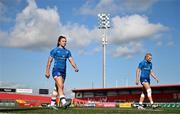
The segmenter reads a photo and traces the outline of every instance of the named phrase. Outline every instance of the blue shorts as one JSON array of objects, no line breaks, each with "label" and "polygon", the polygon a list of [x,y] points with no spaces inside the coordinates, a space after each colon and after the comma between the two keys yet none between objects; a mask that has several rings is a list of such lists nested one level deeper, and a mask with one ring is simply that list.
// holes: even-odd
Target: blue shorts
[{"label": "blue shorts", "polygon": [[140,81],[142,85],[146,82],[148,82],[150,85],[150,79],[148,78],[140,78]]},{"label": "blue shorts", "polygon": [[55,78],[61,76],[62,76],[62,77],[65,81],[66,75],[66,71],[62,69],[58,68],[53,68],[52,73],[53,78]]}]

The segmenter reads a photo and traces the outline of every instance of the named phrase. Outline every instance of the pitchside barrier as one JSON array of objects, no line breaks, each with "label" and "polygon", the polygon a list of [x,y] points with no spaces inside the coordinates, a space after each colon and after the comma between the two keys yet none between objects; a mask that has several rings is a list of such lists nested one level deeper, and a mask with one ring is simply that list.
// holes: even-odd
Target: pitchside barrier
[{"label": "pitchside barrier", "polygon": [[87,107],[96,108],[94,107],[99,108],[131,108],[133,106],[133,102],[125,102],[121,103],[113,102],[101,102],[91,101],[85,100],[74,98],[70,101],[72,101],[72,105],[70,106],[75,107]]},{"label": "pitchside barrier", "polygon": [[41,105],[42,103],[37,101],[33,101],[32,100],[30,101],[29,101],[25,100],[27,101],[19,99],[17,100],[0,100],[0,107],[39,107],[43,105]]},{"label": "pitchside barrier", "polygon": [[161,107],[164,108],[180,108],[180,103],[163,103],[158,105]]},{"label": "pitchside barrier", "polygon": [[[174,102],[170,103],[166,102],[167,103],[155,103],[158,107],[165,108],[180,108],[180,102],[176,102],[172,103]],[[144,107],[149,107],[152,105],[149,103],[144,103],[144,105],[143,103]],[[134,103],[133,106],[133,107],[137,107],[138,105],[138,103]]]},{"label": "pitchside barrier", "polygon": [[94,104],[97,105],[94,107],[99,108],[115,108],[116,107],[116,103],[108,102],[110,103],[106,102],[108,103],[104,102],[106,103],[102,102],[104,103],[98,103]]},{"label": "pitchside barrier", "polygon": [[119,108],[131,108],[133,104],[134,103],[128,102],[126,103],[119,103]]},{"label": "pitchside barrier", "polygon": [[[85,101],[80,100],[82,101],[77,102],[77,99],[75,102],[75,100],[73,101],[72,99],[72,105],[70,106],[75,107],[83,107],[98,108],[130,108],[139,106],[137,102],[125,102],[121,103],[111,102],[94,102],[90,101],[92,102],[88,101],[90,102],[83,100]],[[180,102],[176,102],[178,103],[155,103],[158,107],[165,108],[180,108]],[[149,103],[144,103],[144,105],[143,103],[144,107],[151,107],[151,104]]]},{"label": "pitchside barrier", "polygon": [[72,107],[80,107],[95,108],[131,108],[132,107],[132,103],[128,102],[124,103],[108,102],[72,102],[71,108]]},{"label": "pitchside barrier", "polygon": [[5,100],[4,101],[0,101],[0,107],[15,107],[16,106],[16,102],[15,101],[11,101]]}]

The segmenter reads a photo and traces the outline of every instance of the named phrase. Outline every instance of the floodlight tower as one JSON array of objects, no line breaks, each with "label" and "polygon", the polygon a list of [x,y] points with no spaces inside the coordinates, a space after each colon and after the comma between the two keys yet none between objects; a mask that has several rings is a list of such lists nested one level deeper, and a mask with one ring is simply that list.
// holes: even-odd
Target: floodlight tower
[{"label": "floodlight tower", "polygon": [[109,20],[110,14],[103,13],[99,13],[101,14],[98,14],[99,22],[99,27],[97,27],[103,31],[102,42],[102,53],[103,51],[102,55],[103,53],[102,58],[102,64],[103,62],[102,67],[102,72],[103,84],[103,88],[107,87],[106,86],[106,52],[107,38],[106,33],[108,28],[110,28],[110,20],[109,22],[110,18]]}]

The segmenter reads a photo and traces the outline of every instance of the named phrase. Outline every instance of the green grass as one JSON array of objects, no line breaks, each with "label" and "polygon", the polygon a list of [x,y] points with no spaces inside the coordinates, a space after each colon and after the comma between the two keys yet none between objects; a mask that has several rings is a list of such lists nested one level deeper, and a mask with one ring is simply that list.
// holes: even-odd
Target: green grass
[{"label": "green grass", "polygon": [[65,109],[59,108],[59,110],[54,110],[46,108],[23,108],[19,109],[8,109],[4,110],[0,109],[0,114],[6,113],[11,114],[180,114],[180,108],[161,108],[153,109],[139,110],[135,108],[103,108],[71,108]]}]

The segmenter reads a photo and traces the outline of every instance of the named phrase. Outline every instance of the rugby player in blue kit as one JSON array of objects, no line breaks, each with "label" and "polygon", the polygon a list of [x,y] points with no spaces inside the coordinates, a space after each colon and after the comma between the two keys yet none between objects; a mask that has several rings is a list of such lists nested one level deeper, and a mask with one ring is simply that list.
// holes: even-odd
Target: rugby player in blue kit
[{"label": "rugby player in blue kit", "polygon": [[152,59],[152,55],[151,53],[147,53],[145,56],[143,61],[139,63],[139,65],[136,71],[136,85],[139,85],[140,82],[142,85],[142,90],[143,90],[141,94],[139,104],[138,109],[144,109],[143,107],[143,103],[146,93],[147,95],[149,100],[152,107],[154,108],[157,106],[155,105],[154,104],[152,97],[152,91],[150,85],[150,76],[152,76],[157,82],[158,84],[159,80],[152,69],[152,65],[151,61]]},{"label": "rugby player in blue kit", "polygon": [[66,98],[64,94],[64,82],[66,78],[66,60],[68,59],[71,64],[75,70],[75,72],[78,72],[79,70],[74,61],[73,57],[71,56],[71,52],[67,49],[65,48],[67,40],[65,36],[59,36],[57,43],[57,47],[56,47],[50,51],[50,57],[49,55],[48,60],[46,68],[46,72],[45,74],[46,78],[49,78],[50,76],[50,69],[52,61],[54,60],[54,66],[52,70],[52,74],[54,81],[55,79],[55,83],[57,86],[57,91],[58,89],[57,93],[58,97],[59,98],[63,108],[67,108],[70,104],[70,101],[69,104],[66,100]]}]

